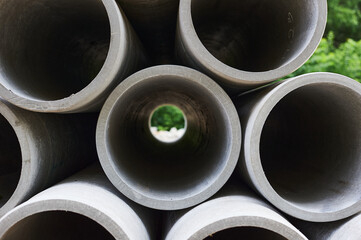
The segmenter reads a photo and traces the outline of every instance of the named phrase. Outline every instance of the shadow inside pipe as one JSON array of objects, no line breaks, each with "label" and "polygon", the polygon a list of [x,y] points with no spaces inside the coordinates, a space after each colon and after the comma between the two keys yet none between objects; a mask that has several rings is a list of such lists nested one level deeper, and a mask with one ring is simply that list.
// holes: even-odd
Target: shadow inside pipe
[{"label": "shadow inside pipe", "polygon": [[267,178],[271,185],[280,196],[302,209],[309,211],[323,213],[337,211],[350,206],[361,200],[360,182],[361,178],[361,130],[360,126],[361,118],[361,97],[350,89],[339,85],[322,83],[308,85],[293,91],[280,100],[269,115],[263,128],[260,143],[260,153],[262,165]]},{"label": "shadow inside pipe", "polygon": [[105,240],[114,240],[115,238],[103,227],[94,221],[82,215],[75,213],[63,211],[48,211],[34,214],[21,220],[13,225],[5,234],[2,238],[4,240],[17,240],[40,239],[48,239],[61,240],[65,239],[70,240],[96,240],[100,239]]},{"label": "shadow inside pipe", "polygon": [[69,96],[78,92],[87,86],[97,75],[105,62],[110,43],[110,25],[106,10],[101,1],[93,0],[59,0],[55,1],[45,0],[21,0],[17,1],[6,1],[0,5],[0,20],[2,27],[0,34],[0,42],[1,84],[18,95],[38,100],[58,100]]},{"label": "shadow inside pipe", "polygon": [[302,0],[298,1],[278,0],[274,1],[264,0],[244,0],[240,1],[228,0],[201,0],[195,1],[193,0],[191,8],[193,23],[198,36],[201,42],[212,55],[225,64],[237,69],[245,71],[258,72],[271,70],[282,66],[293,60],[305,49],[315,30],[318,15],[317,11],[316,1],[312,0]]},{"label": "shadow inside pipe", "polygon": [[12,127],[4,117],[0,114],[0,208],[8,201],[14,192],[16,188],[20,178],[21,169],[22,165],[22,159],[20,145],[17,137]]},{"label": "shadow inside pipe", "polygon": [[234,227],[217,232],[205,238],[204,240],[225,240],[225,239],[229,240],[250,239],[274,240],[286,240],[286,238],[272,231],[266,229],[254,227]]},{"label": "shadow inside pipe", "polygon": [[[211,96],[207,90],[194,83],[168,77],[160,77],[156,80],[144,82],[141,86],[128,89],[114,107],[108,124],[109,128],[107,139],[108,149],[111,155],[116,171],[122,176],[122,180],[145,195],[168,200],[184,199],[202,191],[215,181],[223,170],[228,160],[230,149],[230,126],[222,105]],[[156,107],[167,104],[177,106],[183,112],[187,119],[187,130],[181,139],[173,143],[167,143],[161,142],[154,138],[149,129],[149,118]]]}]

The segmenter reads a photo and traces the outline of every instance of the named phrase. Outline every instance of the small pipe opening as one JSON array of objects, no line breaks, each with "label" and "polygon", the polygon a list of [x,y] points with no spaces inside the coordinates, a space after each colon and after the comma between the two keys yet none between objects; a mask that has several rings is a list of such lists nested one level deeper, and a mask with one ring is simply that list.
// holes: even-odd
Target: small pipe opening
[{"label": "small pipe opening", "polygon": [[8,201],[13,194],[18,184],[20,178],[22,163],[22,159],[20,145],[17,137],[12,127],[6,119],[0,114],[0,208]]},{"label": "small pipe opening", "polygon": [[15,224],[7,231],[2,239],[5,240],[16,240],[39,239],[47,239],[62,240],[66,239],[71,240],[96,240],[100,239],[105,240],[113,240],[115,239],[106,229],[96,222],[89,218],[79,214],[71,212],[59,211],[49,211],[34,214],[21,220]]},{"label": "small pipe opening", "polygon": [[69,0],[52,1],[48,0],[22,0],[18,1],[8,1],[1,4],[0,11],[0,20],[2,27],[0,38],[0,46],[2,50],[0,54],[1,72],[1,84],[18,95],[31,99],[48,101],[61,99],[77,93],[84,88],[97,76],[105,61],[110,46],[110,24],[107,13],[102,1],[94,0],[81,0],[77,1]]},{"label": "small pipe opening", "polygon": [[182,138],[185,133],[186,129],[186,118],[182,110],[176,106],[167,104],[158,107],[153,111],[150,117],[150,130],[152,134],[155,138],[161,142],[168,143],[173,143],[178,141]]},{"label": "small pipe opening", "polygon": [[277,233],[274,232],[266,229],[255,227],[235,227],[233,228],[229,228],[212,234],[205,238],[203,239],[206,240],[225,240],[225,239],[229,240],[250,239],[274,240],[286,240],[286,238]]},{"label": "small pipe opening", "polygon": [[321,83],[317,83],[301,87],[291,92],[279,101],[269,115],[263,127],[260,143],[260,155],[263,168],[269,182],[277,193],[283,198],[299,208],[307,211],[323,213],[338,211],[357,203],[361,198],[360,184],[361,178],[361,130],[360,126],[361,118],[361,97],[351,89],[340,85]]},{"label": "small pipe opening", "polygon": [[250,0],[244,1],[224,0],[220,1],[216,0],[193,0],[191,8],[193,23],[198,36],[201,42],[212,55],[220,61],[227,65],[240,70],[254,72],[259,72],[271,70],[282,66],[293,60],[305,49],[315,30],[318,16],[317,12],[318,8],[315,0],[301,0],[297,1],[279,0],[274,1],[264,0]]}]

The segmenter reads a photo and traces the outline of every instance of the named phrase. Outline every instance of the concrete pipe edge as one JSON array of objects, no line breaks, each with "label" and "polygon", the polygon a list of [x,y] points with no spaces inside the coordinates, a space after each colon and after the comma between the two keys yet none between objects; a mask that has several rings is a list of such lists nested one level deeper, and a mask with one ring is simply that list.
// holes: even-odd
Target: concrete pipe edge
[{"label": "concrete pipe edge", "polygon": [[[151,208],[163,210],[173,210],[185,208],[195,205],[209,198],[223,186],[234,170],[240,150],[241,136],[241,128],[235,107],[228,96],[216,83],[206,76],[196,71],[185,67],[169,65],[163,65],[149,68],[135,73],[119,85],[108,98],[100,114],[97,128],[96,139],[99,158],[106,175],[119,191],[132,200],[140,204]],[[151,113],[157,106],[169,103],[177,105],[184,113],[189,123],[185,134],[179,141],[172,145],[160,143],[150,135],[148,121]],[[117,137],[131,127],[134,121],[136,127],[131,132],[131,137]],[[137,146],[135,150],[127,154],[128,149],[132,149]],[[213,130],[206,124],[212,123]],[[194,152],[198,152],[198,157],[194,157]],[[118,146],[123,146],[127,145],[120,150]],[[132,138],[137,139],[130,144]],[[193,143],[191,139],[199,139]],[[141,121],[136,122],[139,116]]]},{"label": "concrete pipe edge", "polygon": [[[180,0],[180,5],[178,19],[176,44],[177,50],[177,56],[182,62],[207,74],[215,80],[231,95],[235,95],[281,78],[293,72],[305,63],[311,56],[317,48],[322,38],[326,26],[327,16],[327,0],[320,0],[302,1],[302,13],[298,2],[286,2],[291,6],[284,6],[281,1],[265,1],[272,5],[265,7],[263,3],[249,1],[238,2],[246,5],[254,2],[253,11],[257,8],[261,12],[253,12],[244,6],[238,11],[234,1],[225,1],[221,3],[217,1],[204,1],[204,6],[202,1]],[[274,44],[255,57],[253,52],[248,53],[255,59],[253,66],[234,66],[216,58],[201,41],[202,34],[206,35],[203,40],[209,44],[220,44],[214,49],[227,52],[227,47],[235,45],[241,48],[247,41],[241,38],[255,33],[255,39],[250,39],[248,43],[253,44],[258,40],[268,38],[259,36],[256,34],[264,34],[268,31],[272,31],[267,36],[271,39],[277,39]],[[213,29],[204,30],[198,22],[204,21],[206,27],[213,26],[210,21],[218,15],[217,11],[227,8],[226,4],[230,5],[233,12],[227,19],[240,16],[239,12],[244,9],[247,18],[236,22],[236,27],[245,27],[239,31],[234,29],[242,36],[225,36],[230,29],[223,31],[220,26],[217,32],[206,34]],[[278,19],[273,15],[278,15],[280,19],[277,25],[281,25],[285,28],[277,36],[273,36],[275,27],[265,25],[271,22],[270,19]],[[247,21],[252,21],[257,21],[261,18],[265,18],[263,24],[259,23],[259,29],[255,29],[255,24],[251,24],[251,28],[247,30]],[[242,50],[236,62],[251,63],[250,56],[242,58]],[[228,40],[235,40],[226,46],[222,45],[222,36]],[[264,59],[268,51],[268,63],[256,64],[260,59]],[[279,44],[280,49],[276,54],[269,53]],[[279,40],[282,35],[285,39],[285,46],[281,46]],[[223,17],[215,22],[217,24],[227,18]],[[280,6],[270,12],[279,2]],[[236,51],[231,49],[228,56]],[[268,69],[261,69],[268,64]],[[245,51],[251,48],[245,46]],[[222,52],[216,53],[221,56]],[[230,27],[231,23],[225,25]],[[276,62],[280,64],[273,66]],[[196,12],[198,7],[200,11]],[[264,11],[262,14],[262,6]]]},{"label": "concrete pipe edge", "polygon": [[[359,162],[361,153],[359,148],[360,130],[359,126],[361,106],[361,84],[347,77],[331,73],[312,73],[286,80],[272,86],[241,96],[238,101],[238,110],[244,130],[243,149],[238,163],[245,179],[262,195],[275,206],[284,212],[296,218],[314,222],[327,222],[342,219],[357,213],[361,210],[361,206],[358,175],[361,169]],[[296,130],[302,128],[300,124],[293,131],[295,138],[292,140],[282,135],[277,135],[283,128],[288,127],[287,122],[282,122],[288,115],[299,116],[292,119],[286,118],[289,123],[307,123],[301,132]],[[293,165],[298,166],[296,170],[288,166],[284,170],[293,174],[284,178],[285,173],[277,172],[272,166],[283,169],[282,165],[288,165],[285,161],[280,161],[279,153],[296,154],[291,158],[285,155],[284,159],[291,160]],[[306,141],[295,142],[301,146],[307,146],[292,153],[294,148],[286,142],[293,142],[300,136],[312,136]],[[315,153],[316,157],[312,160],[307,161],[307,153]],[[306,111],[302,117],[291,111],[294,107],[299,112]],[[288,140],[282,143],[277,140],[277,136]],[[272,148],[277,148],[278,153],[267,151]],[[285,109],[278,113],[279,119],[275,121],[278,109]],[[278,121],[279,127],[271,125]],[[295,156],[303,156],[298,161]],[[278,149],[277,145],[284,147],[284,149]],[[272,134],[271,128],[275,130]],[[305,131],[308,135],[303,135]]]},{"label": "concrete pipe edge", "polygon": [[[97,74],[91,73],[96,68],[90,64],[94,64],[102,57],[101,53],[93,56],[103,45],[89,47],[91,44],[95,44],[99,40],[84,39],[87,37],[68,36],[75,38],[69,40],[68,46],[78,47],[69,52],[71,56],[76,54],[84,58],[88,55],[93,57],[81,60],[81,64],[89,63],[89,65],[80,66],[70,75],[64,75],[61,80],[56,80],[56,76],[46,73],[49,66],[45,66],[40,70],[33,67],[32,72],[23,68],[28,64],[15,65],[29,60],[20,55],[19,50],[9,47],[3,48],[19,52],[9,53],[10,57],[6,55],[0,57],[3,66],[0,75],[0,96],[18,107],[32,111],[41,112],[70,113],[96,111],[100,109],[105,100],[114,87],[126,77],[142,67],[146,62],[141,45],[122,11],[114,0],[104,0],[97,2],[76,2],[70,1],[54,6],[49,3],[40,4],[30,1],[27,8],[22,3],[18,13],[19,7],[11,5],[18,3],[14,1],[9,1],[1,5],[0,11],[8,11],[3,17],[2,23],[6,26],[1,33],[6,40],[6,29],[10,28],[13,33],[16,26],[9,26],[5,25],[25,21],[26,16],[33,14],[41,16],[54,8],[60,8],[52,14],[56,24],[68,24],[64,34],[73,34],[66,32],[69,26],[76,26],[82,19],[69,23],[67,18],[57,17],[57,13],[74,14],[70,17],[79,18],[80,14],[73,10],[79,7],[80,11],[88,10],[84,13],[89,21],[106,21],[109,26],[109,35],[106,39],[108,50]],[[45,41],[41,36],[33,41],[40,46],[23,46],[25,50],[21,54],[33,48],[46,48],[38,42]],[[32,35],[46,31],[51,23],[50,18],[47,24],[44,20],[45,27],[41,29],[37,26],[33,27]],[[75,78],[78,82],[83,81],[82,86],[73,86],[71,81],[68,85],[59,82],[67,80],[68,83],[70,78]],[[35,79],[32,84],[38,84],[38,89],[43,89],[42,93],[26,84],[25,79],[29,82],[29,77]],[[45,52],[41,63],[51,64],[51,57],[45,55],[51,53]],[[70,64],[65,59],[63,63],[59,62],[52,67],[58,68],[62,65]],[[93,69],[87,69],[88,72],[81,73],[75,72],[86,67]],[[32,62],[37,61],[41,53],[39,49]],[[80,77],[92,75],[90,79],[79,80]],[[97,16],[93,17],[86,16],[92,12]],[[60,26],[54,26],[55,31],[60,31]],[[57,36],[54,41],[59,41],[62,36]],[[18,38],[25,34],[18,30],[19,34]],[[65,72],[75,67],[68,66]],[[103,25],[97,29],[107,29]],[[40,75],[43,80],[37,83]],[[50,86],[47,80],[54,81]],[[27,22],[20,26],[29,26]],[[86,34],[92,34],[93,28]],[[7,45],[5,40],[0,45]],[[99,34],[95,34],[95,38],[99,37]],[[64,90],[60,95],[55,95]],[[85,53],[87,46],[89,51]],[[16,75],[19,71],[22,75]],[[74,58],[73,62],[79,61]],[[93,23],[84,25],[94,25]],[[57,85],[56,89],[52,85]],[[76,74],[82,74],[76,77]],[[23,16],[20,14],[28,14]]]}]

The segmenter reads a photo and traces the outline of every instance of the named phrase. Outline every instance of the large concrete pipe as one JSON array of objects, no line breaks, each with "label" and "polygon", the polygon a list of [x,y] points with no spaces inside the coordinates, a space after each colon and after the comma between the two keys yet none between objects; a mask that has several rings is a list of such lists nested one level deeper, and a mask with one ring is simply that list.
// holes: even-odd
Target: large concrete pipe
[{"label": "large concrete pipe", "polygon": [[251,239],[274,240],[306,240],[307,238],[290,223],[267,204],[256,197],[248,191],[235,192],[231,190],[231,193],[224,194],[197,206],[193,209],[169,213],[166,219],[168,226],[165,231],[165,240],[226,240]]},{"label": "large concrete pipe", "polygon": [[244,177],[266,198],[277,207],[288,214],[301,219],[318,222],[332,221],[344,218],[354,214],[361,210],[361,193],[360,188],[361,174],[361,84],[341,75],[328,73],[315,73],[301,76],[285,81],[268,88],[241,96],[236,103],[244,130],[243,150],[241,154],[239,165],[243,171]]},{"label": "large concrete pipe", "polygon": [[318,223],[306,222],[298,220],[293,221],[296,226],[311,240],[359,240],[361,235],[361,214],[342,220],[334,222],[324,223]]},{"label": "large concrete pipe", "polygon": [[[227,180],[235,168],[240,150],[241,136],[241,128],[235,107],[228,96],[216,83],[206,76],[194,70],[178,66],[165,65],[145,69],[129,77],[116,88],[107,100],[100,114],[96,136],[98,153],[102,166],[111,182],[127,197],[138,203],[151,208],[169,210],[186,208],[197,204],[207,199],[219,190]],[[156,108],[166,104],[171,104],[180,108],[185,116],[187,124],[184,136],[177,141],[172,143],[161,142],[152,135],[150,129],[150,116]]]},{"label": "large concrete pipe", "polygon": [[232,0],[180,0],[177,35],[177,55],[183,62],[204,72],[213,78],[231,94],[233,94],[256,87],[280,78],[289,74],[298,68],[310,57],[317,47],[322,37],[325,28],[327,17],[327,0],[244,0],[240,1]]},{"label": "large concrete pipe", "polygon": [[[103,174],[100,167],[93,166],[59,184],[44,191],[38,194],[26,202],[17,207],[0,219],[0,240],[9,240],[46,239],[62,240],[64,239],[75,240],[96,240],[100,239],[105,240],[111,239],[122,240],[150,240],[156,228],[147,229],[145,224],[150,223],[150,211],[132,203],[133,205],[122,200],[120,194],[110,183]],[[156,216],[153,216],[153,225],[157,225]]]},{"label": "large concrete pipe", "polygon": [[165,64],[172,64],[175,62],[174,49],[176,26],[178,9],[179,5],[179,0],[116,0],[124,11],[127,17],[137,33],[145,48],[149,56],[152,65]]},{"label": "large concrete pipe", "polygon": [[0,32],[0,96],[19,107],[34,111],[45,112],[79,112],[99,109],[109,94],[120,81],[139,68],[144,61],[144,57],[138,40],[123,14],[114,0],[56,0],[11,0],[2,2],[0,6],[0,21],[2,25]]},{"label": "large concrete pipe", "polygon": [[18,108],[5,102],[0,99],[0,218],[8,211],[29,198],[38,192],[79,170],[97,158],[95,143],[95,136],[96,116],[92,114],[80,115],[75,114],[71,116],[53,115],[29,112]]}]

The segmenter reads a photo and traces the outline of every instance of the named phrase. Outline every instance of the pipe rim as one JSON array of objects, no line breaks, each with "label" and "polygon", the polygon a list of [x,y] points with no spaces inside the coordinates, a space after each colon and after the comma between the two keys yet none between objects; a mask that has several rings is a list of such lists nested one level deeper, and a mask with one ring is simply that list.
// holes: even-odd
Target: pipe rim
[{"label": "pipe rim", "polygon": [[231,108],[223,108],[227,115],[227,119],[231,127],[237,130],[231,131],[231,136],[229,152],[225,166],[214,182],[206,185],[208,186],[202,189],[190,197],[186,197],[170,200],[158,198],[158,199],[148,196],[130,186],[117,171],[106,143],[107,136],[106,131],[109,122],[101,119],[108,119],[111,114],[114,107],[127,89],[143,81],[147,81],[159,76],[173,76],[180,77],[195,82],[205,88],[209,93],[211,88],[216,90],[215,99],[223,105],[234,106],[227,94],[212,80],[203,74],[195,70],[186,67],[171,65],[163,65],[148,68],[140,71],[132,75],[126,79],[120,84],[115,89],[108,98],[100,114],[96,132],[97,151],[102,167],[108,178],[119,191],[127,197],[137,203],[150,208],[162,210],[175,210],[182,209],[193,206],[207,199],[213,195],[225,184],[235,168],[238,161],[241,145],[241,127],[235,107]]},{"label": "pipe rim", "polygon": [[20,95],[15,93],[0,83],[0,94],[4,99],[17,106],[31,111],[42,112],[58,112],[71,113],[89,110],[97,104],[95,101],[100,97],[107,88],[107,87],[114,79],[116,77],[117,71],[124,63],[126,52],[124,49],[126,49],[128,35],[126,23],[124,19],[124,15],[114,0],[102,0],[109,22],[111,36],[107,56],[102,67],[96,76],[88,85],[78,92],[67,97],[57,100],[46,101],[23,97]]},{"label": "pipe rim", "polygon": [[31,147],[28,141],[27,132],[25,125],[19,117],[17,113],[12,110],[14,109],[0,99],[0,114],[6,119],[13,129],[15,133],[19,143],[21,151],[21,170],[19,179],[16,187],[10,198],[7,201],[0,209],[0,218],[7,212],[23,201],[27,194],[31,186],[31,172],[35,172],[38,167],[36,165],[36,161],[31,161],[33,155],[31,151]]},{"label": "pipe rim", "polygon": [[21,205],[10,212],[1,219],[0,232],[0,238],[1,238],[16,224],[24,219],[33,215],[38,214],[44,213],[52,211],[59,212],[68,212],[78,214],[82,216],[86,217],[95,222],[101,226],[106,230],[116,239],[115,235],[124,237],[124,239],[129,240],[128,236],[119,225],[114,222],[112,218],[108,217],[105,213],[93,207],[83,203],[72,200],[56,199],[47,200],[39,201],[28,204]]},{"label": "pipe rim", "polygon": [[[305,240],[306,238],[284,218],[264,203],[256,199],[244,196],[232,195],[234,196],[226,196],[210,200],[192,209],[181,217],[171,228],[165,239],[169,240],[174,238],[179,239],[190,239],[194,240],[199,239],[203,239],[216,232],[238,227],[252,227],[270,231],[283,237],[286,239],[294,239]],[[219,206],[228,206],[228,208],[232,208],[232,211],[225,211]],[[207,218],[207,212],[213,213],[212,216]],[[197,227],[197,231],[193,229]],[[220,214],[221,211],[224,215]]]},{"label": "pipe rim", "polygon": [[249,176],[256,189],[269,201],[278,208],[289,215],[303,220],[315,222],[327,222],[339,220],[350,216],[361,211],[361,200],[347,207],[336,211],[324,212],[319,212],[307,211],[293,204],[286,200],[277,193],[271,185],[266,176],[263,168],[260,156],[260,141],[263,127],[272,110],[277,104],[281,100],[289,93],[300,88],[311,84],[324,83],[329,83],[348,88],[361,95],[361,87],[359,83],[345,76],[332,73],[310,73],[287,80],[289,81],[282,82],[268,93],[262,100],[264,104],[258,104],[249,119],[249,123],[245,130],[244,139],[244,159]]},{"label": "pipe rim", "polygon": [[327,16],[327,0],[319,0],[315,1],[318,7],[318,13],[316,26],[313,35],[308,44],[297,57],[282,66],[272,70],[260,72],[252,72],[240,70],[229,66],[223,63],[211,54],[202,43],[197,34],[193,23],[191,10],[192,0],[180,0],[180,4],[178,18],[178,31],[182,32],[181,36],[182,42],[186,45],[183,47],[191,49],[188,52],[197,54],[192,54],[192,58],[196,60],[204,69],[213,73],[226,85],[236,86],[243,85],[261,85],[283,77],[293,72],[303,65],[312,55],[317,48],[322,38],[326,26]]}]

